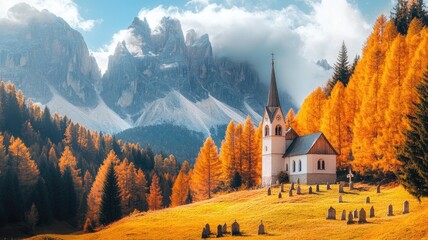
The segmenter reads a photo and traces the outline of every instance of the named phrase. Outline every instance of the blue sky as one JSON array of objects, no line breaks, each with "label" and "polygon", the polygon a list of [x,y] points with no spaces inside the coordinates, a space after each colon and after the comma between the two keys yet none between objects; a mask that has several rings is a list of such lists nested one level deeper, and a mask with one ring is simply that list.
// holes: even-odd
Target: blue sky
[{"label": "blue sky", "polygon": [[[382,13],[389,17],[394,1],[390,0],[267,0],[263,1],[251,0],[183,0],[173,1],[135,0],[113,1],[91,0],[21,0],[39,10],[46,9],[61,17],[82,34],[91,53],[95,57],[102,73],[106,70],[109,56],[113,53],[118,41],[125,41],[132,54],[136,54],[142,43],[138,41],[138,36],[134,36],[132,30],[127,29],[135,17],[146,18],[152,30],[156,28],[162,17],[167,16],[180,20],[184,34],[192,28],[200,35],[208,33],[215,57],[229,57],[235,60],[251,62],[258,71],[261,81],[269,82],[271,51],[276,54],[277,77],[280,90],[289,93],[296,104],[300,105],[304,98],[318,86],[323,86],[332,73],[325,71],[315,64],[319,59],[325,59],[332,65],[336,60],[339,48],[343,41],[346,43],[351,62],[355,55],[359,54],[370,32],[375,19]],[[12,0],[0,0],[0,17],[7,17],[7,9],[22,1]]]}]

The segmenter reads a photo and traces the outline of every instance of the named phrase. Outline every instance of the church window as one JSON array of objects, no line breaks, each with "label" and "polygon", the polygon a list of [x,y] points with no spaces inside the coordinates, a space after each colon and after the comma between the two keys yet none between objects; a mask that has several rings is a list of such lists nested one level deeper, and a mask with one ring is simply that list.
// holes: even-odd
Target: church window
[{"label": "church window", "polygon": [[325,161],[321,159],[319,161],[318,159],[317,165],[317,169],[320,170],[325,170]]},{"label": "church window", "polygon": [[293,172],[296,172],[296,164],[294,160],[293,161]]},{"label": "church window", "polygon": [[300,159],[299,161],[299,172],[303,171],[302,170],[302,163]]},{"label": "church window", "polygon": [[288,164],[286,164],[286,170],[288,173]]},{"label": "church window", "polygon": [[265,136],[269,136],[269,127],[267,124],[265,127]]},{"label": "church window", "polygon": [[268,151],[268,147],[266,145],[265,147],[265,151],[267,152]]},{"label": "church window", "polygon": [[282,135],[282,128],[279,124],[277,127],[276,125],[275,131],[275,135],[278,136]]}]

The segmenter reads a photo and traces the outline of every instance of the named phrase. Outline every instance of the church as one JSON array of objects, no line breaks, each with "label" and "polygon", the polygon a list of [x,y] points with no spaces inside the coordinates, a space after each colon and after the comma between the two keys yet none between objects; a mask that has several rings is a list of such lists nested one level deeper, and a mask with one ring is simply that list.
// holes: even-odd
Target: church
[{"label": "church", "polygon": [[290,182],[299,182],[303,184],[313,184],[334,183],[336,180],[336,161],[337,153],[322,132],[299,136],[292,128],[285,129],[285,117],[281,107],[277,88],[274,65],[274,62],[272,58],[272,67],[269,93],[267,105],[264,110],[262,123],[263,128],[262,159],[262,186],[269,186],[276,183],[278,174],[282,171],[288,174]]}]

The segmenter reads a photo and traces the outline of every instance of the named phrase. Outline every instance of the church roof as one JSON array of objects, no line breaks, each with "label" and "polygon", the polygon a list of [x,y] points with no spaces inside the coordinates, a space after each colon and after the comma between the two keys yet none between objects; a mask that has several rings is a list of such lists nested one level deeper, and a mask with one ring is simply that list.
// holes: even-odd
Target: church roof
[{"label": "church roof", "polygon": [[311,150],[317,141],[322,137],[325,141],[325,145],[329,148],[330,148],[328,152],[327,150],[325,153],[330,152],[337,155],[337,153],[328,141],[321,132],[317,132],[319,133],[310,134],[302,136],[295,138],[291,144],[287,149],[283,157],[287,157],[294,156],[303,155],[307,154],[311,152]]},{"label": "church roof", "polygon": [[268,107],[271,109],[280,107],[280,104],[278,92],[276,81],[275,71],[274,66],[274,61],[272,58],[272,64],[271,79],[269,92],[268,101],[267,107]]}]

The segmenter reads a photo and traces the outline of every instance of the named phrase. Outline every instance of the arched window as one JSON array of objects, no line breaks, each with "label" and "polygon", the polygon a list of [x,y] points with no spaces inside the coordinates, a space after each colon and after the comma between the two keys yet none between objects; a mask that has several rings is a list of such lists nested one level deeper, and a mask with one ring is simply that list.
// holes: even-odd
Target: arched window
[{"label": "arched window", "polygon": [[299,172],[302,171],[302,163],[300,159],[299,162]]},{"label": "arched window", "polygon": [[289,170],[288,164],[286,164],[286,170],[288,173],[288,168]]},{"label": "arched window", "polygon": [[320,170],[325,170],[325,161],[321,159],[319,161],[318,159],[317,165],[317,169]]},{"label": "arched window", "polygon": [[292,165],[293,169],[293,172],[296,172],[296,164],[294,160],[293,161],[293,167]]},{"label": "arched window", "polygon": [[267,124],[265,127],[265,136],[269,136],[269,127]]},{"label": "arched window", "polygon": [[277,125],[275,129],[275,135],[278,136],[282,135],[282,127],[279,125]]}]

